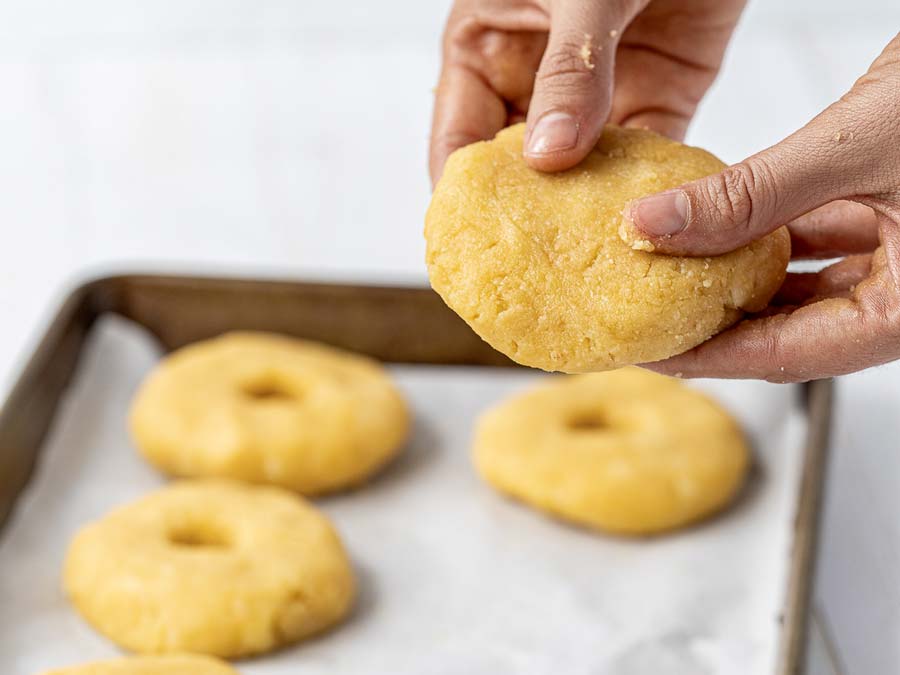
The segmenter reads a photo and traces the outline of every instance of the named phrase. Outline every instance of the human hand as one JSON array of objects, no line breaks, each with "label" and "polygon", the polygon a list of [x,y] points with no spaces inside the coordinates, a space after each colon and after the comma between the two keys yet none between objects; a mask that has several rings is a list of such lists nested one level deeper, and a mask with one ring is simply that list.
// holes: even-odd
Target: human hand
[{"label": "human hand", "polygon": [[451,151],[473,142],[492,138],[501,128],[526,119],[525,159],[534,169],[555,171],[573,167],[593,148],[606,121],[626,126],[646,127],[680,141],[698,103],[716,75],[728,40],[746,0],[456,0],[448,20],[443,41],[443,68],[437,88],[430,149],[431,181],[436,182]]},{"label": "human hand", "polygon": [[661,253],[685,255],[715,255],[734,249],[789,223],[795,258],[845,258],[817,273],[790,274],[764,317],[747,319],[689,352],[646,366],[660,372],[691,377],[753,378],[780,382],[803,381],[847,373],[900,358],[900,38],[899,34],[846,95],[784,141],[716,175],[638,201],[627,209],[626,220]]}]

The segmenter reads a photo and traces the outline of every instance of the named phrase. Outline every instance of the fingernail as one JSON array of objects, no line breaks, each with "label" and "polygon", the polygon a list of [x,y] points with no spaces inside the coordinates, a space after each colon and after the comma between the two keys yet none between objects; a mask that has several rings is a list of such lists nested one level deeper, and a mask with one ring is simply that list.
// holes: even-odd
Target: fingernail
[{"label": "fingernail", "polygon": [[635,226],[644,233],[656,237],[673,235],[682,231],[686,226],[688,217],[689,203],[683,191],[676,190],[655,195],[640,200],[631,208],[631,218]]},{"label": "fingernail", "polygon": [[573,148],[576,144],[578,139],[578,124],[574,117],[567,113],[555,111],[544,114],[537,122],[530,135],[525,155],[544,155]]}]

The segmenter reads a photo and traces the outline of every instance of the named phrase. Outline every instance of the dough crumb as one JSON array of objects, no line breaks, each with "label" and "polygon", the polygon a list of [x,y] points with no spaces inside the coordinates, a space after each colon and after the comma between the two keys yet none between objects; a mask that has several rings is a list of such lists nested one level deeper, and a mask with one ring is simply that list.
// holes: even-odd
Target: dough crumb
[{"label": "dough crumb", "polygon": [[854,141],[854,132],[847,132],[840,130],[834,134],[833,139],[836,143],[842,143],[846,141]]},{"label": "dough crumb", "polygon": [[593,70],[595,66],[592,59],[592,45],[591,43],[593,36],[589,34],[584,35],[585,40],[580,49],[579,55],[586,68],[589,70]]},{"label": "dough crumb", "polygon": [[618,36],[619,32],[618,30],[614,29],[613,29],[609,31],[609,36],[612,38],[614,38]]},{"label": "dough crumb", "polygon": [[674,377],[678,378],[682,378],[683,377],[683,373],[679,371],[674,374]]},{"label": "dough crumb", "polygon": [[634,250],[646,251],[651,253],[655,251],[655,246],[648,240],[639,238],[633,234],[633,228],[626,222],[621,222],[618,232],[620,239]]}]

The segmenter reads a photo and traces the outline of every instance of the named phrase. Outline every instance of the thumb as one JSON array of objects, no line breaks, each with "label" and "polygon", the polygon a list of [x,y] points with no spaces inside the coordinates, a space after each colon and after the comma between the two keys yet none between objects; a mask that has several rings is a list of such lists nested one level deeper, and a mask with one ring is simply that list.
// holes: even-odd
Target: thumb
[{"label": "thumb", "polygon": [[852,117],[828,109],[806,126],[780,143],[718,173],[671,190],[638,200],[626,207],[622,237],[635,248],[652,249],[662,253],[686,255],[717,255],[736,249],[773,231],[797,217],[834,200],[857,195],[867,171],[864,165],[867,144],[863,134],[854,130]]},{"label": "thumb", "polygon": [[584,2],[580,0],[558,0],[553,7],[548,44],[537,73],[528,112],[524,154],[526,162],[533,168],[545,171],[557,171],[569,168],[581,161],[596,144],[611,108],[615,52],[622,30],[645,1],[635,0],[627,2]]}]

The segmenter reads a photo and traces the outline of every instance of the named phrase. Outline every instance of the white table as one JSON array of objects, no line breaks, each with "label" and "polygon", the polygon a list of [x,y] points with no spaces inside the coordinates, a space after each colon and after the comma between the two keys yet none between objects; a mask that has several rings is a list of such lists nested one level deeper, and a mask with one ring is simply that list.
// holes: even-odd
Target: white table
[{"label": "white table", "polygon": [[[438,64],[438,37],[448,1],[386,0],[321,3],[308,0],[85,0],[77,3],[42,0],[5,0],[0,8],[0,296],[0,393],[2,397],[64,290],[86,276],[113,269],[245,272],[298,277],[424,281],[422,217],[429,195],[425,161],[432,88]],[[810,669],[814,674],[836,672],[834,661],[848,674],[889,675],[900,671],[900,457],[895,441],[900,435],[900,366],[890,366],[841,379],[816,604],[818,617]],[[900,6],[894,1],[756,0],[741,25],[722,74],[698,116],[689,139],[733,161],[780,139],[842,93],[900,27]]]}]

